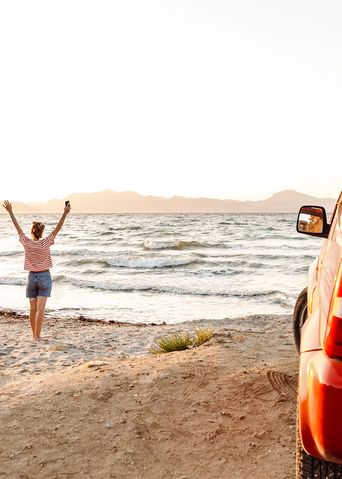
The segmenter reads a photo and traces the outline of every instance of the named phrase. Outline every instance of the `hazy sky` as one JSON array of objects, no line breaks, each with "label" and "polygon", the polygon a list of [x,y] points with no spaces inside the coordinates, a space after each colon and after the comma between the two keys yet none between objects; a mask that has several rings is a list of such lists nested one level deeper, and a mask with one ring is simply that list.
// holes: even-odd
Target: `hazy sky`
[{"label": "hazy sky", "polygon": [[136,191],[143,194],[201,196],[242,199],[262,199],[281,189],[292,189],[319,196],[337,196],[342,186],[342,1],[314,0],[86,0],[33,1],[3,0],[0,4],[0,127],[1,197],[13,200],[45,200],[75,192],[107,189]]}]

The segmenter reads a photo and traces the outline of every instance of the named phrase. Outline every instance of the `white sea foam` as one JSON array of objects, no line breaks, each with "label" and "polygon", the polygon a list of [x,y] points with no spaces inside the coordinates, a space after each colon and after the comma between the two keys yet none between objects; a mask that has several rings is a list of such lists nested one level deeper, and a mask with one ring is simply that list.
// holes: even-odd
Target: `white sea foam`
[{"label": "white sea foam", "polygon": [[220,288],[215,288],[195,287],[170,285],[164,284],[156,285],[152,283],[124,282],[114,281],[102,281],[86,280],[79,278],[70,278],[71,283],[82,288],[87,288],[104,291],[119,292],[148,292],[152,294],[165,294],[181,296],[198,296],[225,297],[262,300],[287,305],[290,303],[290,297],[285,293],[279,290],[246,291],[226,289],[224,287]]},{"label": "white sea foam", "polygon": [[142,257],[117,257],[119,258],[111,259],[106,261],[109,266],[122,268],[143,269],[143,268],[148,269],[164,268],[184,266],[189,265],[196,262],[197,260],[193,258],[189,257],[180,257],[182,258],[174,257],[175,258],[167,257],[154,257],[150,258]]},{"label": "white sea foam", "polygon": [[78,256],[87,258],[95,255],[99,256],[100,255],[104,255],[108,252],[105,250],[95,250],[73,247],[75,248],[69,249],[56,249],[54,248],[52,252],[54,256]]},{"label": "white sea foam", "polygon": [[24,285],[26,284],[26,280],[22,278],[4,277],[0,277],[0,284],[3,285]]},{"label": "white sea foam", "polygon": [[180,250],[182,249],[200,247],[205,246],[199,242],[194,240],[190,241],[182,240],[146,240],[144,243],[144,248],[150,250],[176,249]]}]

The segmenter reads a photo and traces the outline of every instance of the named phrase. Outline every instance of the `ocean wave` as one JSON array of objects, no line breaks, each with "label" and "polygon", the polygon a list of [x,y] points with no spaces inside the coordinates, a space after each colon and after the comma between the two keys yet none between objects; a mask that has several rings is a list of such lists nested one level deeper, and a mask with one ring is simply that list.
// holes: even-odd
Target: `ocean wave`
[{"label": "ocean wave", "polygon": [[14,250],[10,251],[1,251],[0,253],[0,257],[5,256],[13,256],[22,254],[22,250]]},{"label": "ocean wave", "polygon": [[172,240],[168,241],[156,240],[146,240],[144,243],[144,248],[150,250],[154,250],[173,249],[180,250],[188,248],[203,247],[207,246],[202,243],[194,240],[190,241],[180,240]]},{"label": "ocean wave", "polygon": [[251,254],[243,253],[238,253],[223,255],[212,255],[208,256],[201,253],[195,253],[185,256],[150,256],[128,255],[126,254],[114,256],[107,253],[101,257],[100,251],[96,257],[92,251],[92,255],[87,257],[75,257],[67,258],[58,264],[62,267],[69,267],[81,270],[83,266],[90,266],[97,269],[101,272],[108,268],[149,269],[169,268],[193,265],[201,265],[201,269],[196,268],[189,270],[189,274],[193,273],[200,274],[210,271],[213,274],[222,275],[226,274],[228,275],[250,273],[254,269],[256,273],[267,270],[271,267],[273,268],[290,270],[296,268],[307,268],[315,257],[314,255],[297,255],[279,254],[275,255],[264,253]]},{"label": "ocean wave", "polygon": [[[317,256],[308,254],[302,254],[291,255],[287,253],[283,254],[257,253],[241,253],[234,253],[224,256],[224,257],[236,260],[240,259],[247,261],[248,259],[253,260],[257,259],[264,260],[281,261],[285,260],[296,261],[300,260],[301,261],[311,261]],[[217,257],[222,257],[221,255]]]},{"label": "ocean wave", "polygon": [[26,280],[23,278],[18,278],[4,277],[0,277],[0,284],[3,285],[24,285],[26,284]]},{"label": "ocean wave", "polygon": [[88,265],[92,264],[104,267],[108,266],[107,260],[103,259],[103,260],[95,258],[81,258],[79,259],[74,259],[62,262],[61,264],[64,266],[75,266],[75,267],[79,266]]},{"label": "ocean wave", "polygon": [[53,282],[68,282],[68,276],[61,274],[53,274],[52,277]]},{"label": "ocean wave", "polygon": [[112,227],[108,228],[103,231],[101,231],[94,233],[94,236],[100,237],[103,236],[112,236],[119,232],[121,233],[124,232],[129,232],[138,231],[142,229],[142,227],[138,226],[129,226],[125,227],[118,227],[116,228]]},{"label": "ocean wave", "polygon": [[168,258],[154,257],[150,258],[128,257],[126,258],[115,258],[117,259],[106,260],[107,265],[112,267],[125,268],[130,268],[134,269],[139,268],[151,269],[184,266],[192,264],[199,261],[191,257],[185,258]]},{"label": "ocean wave", "polygon": [[224,269],[213,269],[209,268],[207,269],[195,270],[190,273],[193,275],[203,277],[206,275],[213,276],[231,276],[238,275],[245,272],[244,270],[234,269],[228,269],[230,268]]},{"label": "ocean wave", "polygon": [[143,228],[140,226],[127,226],[123,227],[110,227],[109,230],[114,231],[133,231],[140,230]]},{"label": "ocean wave", "polygon": [[[3,277],[0,277],[0,284],[3,285],[17,285],[21,286],[26,285],[28,279],[24,278]],[[53,274],[53,282],[68,282],[69,278],[67,276],[60,274]]]},{"label": "ocean wave", "polygon": [[75,286],[103,291],[118,292],[125,292],[129,293],[136,292],[148,292],[156,294],[167,294],[183,296],[228,297],[246,299],[254,298],[255,299],[267,299],[275,303],[288,304],[290,298],[285,292],[278,290],[254,291],[220,290],[205,290],[193,288],[183,288],[175,286],[163,285],[158,286],[149,284],[125,284],[118,282],[84,280],[79,278],[70,278],[71,283]]},{"label": "ocean wave", "polygon": [[54,255],[52,256],[85,256],[90,257],[95,255],[97,256],[108,255],[108,251],[100,250],[93,250],[81,248],[74,248],[72,249],[58,250],[54,250],[52,254]]},{"label": "ocean wave", "polygon": [[268,234],[267,232],[264,234],[262,234],[258,235],[257,240],[283,240],[289,242],[297,241],[298,239],[297,237],[289,236],[288,234],[276,233],[272,233]]},{"label": "ocean wave", "polygon": [[245,222],[241,222],[232,220],[233,221],[222,221],[217,224],[222,225],[239,226],[246,226],[246,224]]},{"label": "ocean wave", "polygon": [[279,292],[279,294],[275,295],[272,302],[283,306],[292,306],[293,308],[294,302],[293,298],[282,292]]},{"label": "ocean wave", "polygon": [[94,257],[82,258],[77,258],[60,263],[64,266],[72,266],[76,268],[81,266],[94,265],[99,267],[99,269],[111,267],[116,268],[143,269],[149,269],[166,268],[184,266],[200,262],[197,258],[187,257],[156,257],[122,256],[118,256],[109,258],[111,257],[100,259]]},{"label": "ocean wave", "polygon": [[[283,218],[277,219],[277,222],[280,223],[288,223],[292,225],[294,220],[293,219],[292,217],[288,218]],[[293,217],[295,217],[295,214],[293,214]]]},{"label": "ocean wave", "polygon": [[301,266],[293,268],[294,267],[289,266],[288,265],[287,270],[291,272],[292,273],[296,273],[294,274],[301,273],[308,273],[309,267],[311,265],[307,264],[302,266]]}]

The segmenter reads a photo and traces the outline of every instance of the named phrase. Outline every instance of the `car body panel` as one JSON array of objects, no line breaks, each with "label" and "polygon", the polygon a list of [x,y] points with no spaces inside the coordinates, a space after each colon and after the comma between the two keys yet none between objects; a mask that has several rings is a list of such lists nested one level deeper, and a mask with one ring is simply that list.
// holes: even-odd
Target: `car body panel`
[{"label": "car body panel", "polygon": [[310,316],[310,320],[306,320],[303,326],[301,338],[300,349],[300,353],[308,352],[321,349],[320,334],[320,318],[319,311],[315,310]]},{"label": "car body panel", "polygon": [[342,359],[329,358],[324,350],[327,325],[338,268],[342,257],[342,193],[341,193],[331,220],[330,230],[328,238],[324,241],[319,258],[312,265],[309,270],[308,281],[308,317],[302,329],[300,351],[299,380],[299,392],[298,397],[300,433],[302,440],[302,444],[307,453],[323,460],[342,464]]},{"label": "car body panel", "polygon": [[324,460],[342,464],[342,412],[341,408],[342,402],[342,361],[329,359],[325,354],[323,350],[302,353],[300,365],[299,398],[299,411],[300,431],[302,440],[302,444],[307,453]]},{"label": "car body panel", "polygon": [[308,315],[311,315],[313,308],[314,293],[317,285],[318,262],[318,258],[317,257],[312,263],[309,268],[308,277],[308,293],[307,295]]}]

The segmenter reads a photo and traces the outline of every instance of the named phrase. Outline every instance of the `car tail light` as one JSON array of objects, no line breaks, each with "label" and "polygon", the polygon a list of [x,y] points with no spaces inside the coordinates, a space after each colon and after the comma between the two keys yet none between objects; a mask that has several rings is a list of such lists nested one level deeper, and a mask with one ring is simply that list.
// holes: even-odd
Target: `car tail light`
[{"label": "car tail light", "polygon": [[330,307],[327,330],[326,338],[325,343],[325,348],[326,354],[330,357],[338,357],[342,358],[342,262],[341,260],[339,267],[337,275],[336,282],[332,299]]}]

